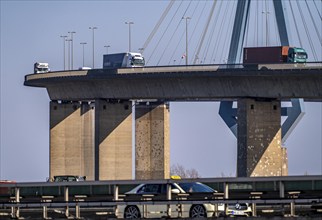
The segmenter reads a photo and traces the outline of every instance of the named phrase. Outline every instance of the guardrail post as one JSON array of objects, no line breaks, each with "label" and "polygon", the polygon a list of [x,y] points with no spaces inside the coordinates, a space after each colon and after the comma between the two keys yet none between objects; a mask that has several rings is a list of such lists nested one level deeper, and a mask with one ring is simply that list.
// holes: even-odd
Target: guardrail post
[{"label": "guardrail post", "polygon": [[[257,199],[261,199],[260,198],[263,193],[261,192],[251,192],[250,194],[250,198],[253,200]],[[252,201],[252,215],[253,217],[257,217],[257,208],[256,203]]]},{"label": "guardrail post", "polygon": [[[16,187],[15,190],[15,202],[16,204],[20,203],[20,188]],[[20,215],[20,210],[19,206],[16,206],[14,212],[15,212],[14,216],[15,214],[15,217],[19,219]]]},{"label": "guardrail post", "polygon": [[[217,192],[213,193],[213,195],[215,200],[222,199],[224,198],[224,193],[220,193]],[[215,206],[215,217],[219,217],[218,203],[216,201]]]},{"label": "guardrail post", "polygon": [[64,191],[64,199],[66,203],[66,208],[65,215],[68,219],[69,215],[69,203],[68,205],[69,199],[69,190],[68,186],[65,186]]},{"label": "guardrail post", "polygon": [[295,204],[293,199],[292,202],[290,204],[290,211],[291,217],[294,217],[295,215]]},{"label": "guardrail post", "polygon": [[[227,200],[229,197],[229,185],[226,181],[224,184],[224,198],[227,202]],[[227,204],[225,201],[224,206],[224,210],[226,216],[227,210]]]},{"label": "guardrail post", "polygon": [[41,201],[43,204],[44,202],[43,207],[43,219],[51,219],[49,218],[48,217],[48,211],[47,204],[44,203],[48,203],[52,202],[53,196],[42,196]]},{"label": "guardrail post", "polygon": [[[114,201],[118,201],[119,199],[119,186],[118,185],[114,185],[114,192],[113,197],[114,195]],[[115,208],[115,215],[117,219],[118,217],[118,205],[116,205]]]},{"label": "guardrail post", "polygon": [[[172,198],[170,197],[172,196],[171,193],[171,183],[168,183],[167,186],[167,199],[169,202]],[[171,205],[169,204],[167,204],[167,213],[168,217],[171,217]]]},{"label": "guardrail post", "polygon": [[291,198],[290,209],[290,215],[291,217],[295,217],[295,199],[298,198],[298,197],[300,193],[300,191],[295,191],[293,192],[288,192],[288,197]]},{"label": "guardrail post", "polygon": [[76,203],[75,207],[76,219],[81,219],[81,211],[80,204],[78,203],[83,202],[84,202],[86,197],[88,196],[85,195],[75,195],[74,198],[74,200]]},{"label": "guardrail post", "polygon": [[48,219],[48,216],[47,207],[45,204],[43,207],[43,219]]},{"label": "guardrail post", "polygon": [[285,198],[285,191],[284,182],[283,181],[279,181],[279,192],[280,198]]}]

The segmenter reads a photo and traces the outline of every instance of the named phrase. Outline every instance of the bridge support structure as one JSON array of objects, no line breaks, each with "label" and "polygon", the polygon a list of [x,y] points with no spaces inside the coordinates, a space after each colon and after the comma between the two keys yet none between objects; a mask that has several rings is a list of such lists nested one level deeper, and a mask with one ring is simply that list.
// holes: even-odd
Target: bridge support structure
[{"label": "bridge support structure", "polygon": [[[281,147],[293,129],[303,116],[303,100],[299,99],[292,99],[293,107],[281,109],[281,105],[271,101],[265,104],[252,99],[240,99],[238,102],[238,113],[232,107],[233,101],[222,101],[220,105],[220,109],[219,113],[227,125],[234,134],[238,138],[237,176],[241,177],[252,176],[269,176],[288,175],[288,170],[286,148]],[[238,0],[238,4],[236,9],[235,20],[233,29],[228,57],[228,64],[241,63],[243,45],[249,17],[249,11],[251,0]],[[288,46],[289,44],[287,29],[284,13],[283,4],[281,0],[274,0],[275,15],[277,23],[280,40],[282,46]],[[289,116],[281,129],[280,122],[280,116]],[[258,108],[249,110],[249,106],[255,107],[255,103]],[[275,111],[270,111],[272,106]],[[238,123],[236,119],[238,114]],[[275,114],[279,111],[279,115]]]},{"label": "bridge support structure", "polygon": [[93,122],[93,111],[89,103],[69,102],[63,102],[59,103],[51,100],[50,105],[50,179],[57,175],[74,175],[87,176],[88,179],[94,179],[94,157],[93,134],[92,130]]},{"label": "bridge support structure", "polygon": [[237,140],[237,177],[264,176],[283,176],[288,174],[287,170],[287,159],[286,148],[282,148],[281,109],[281,102],[276,100],[259,100],[247,98],[243,99],[239,99],[237,103],[238,107],[237,112]]},{"label": "bridge support structure", "polygon": [[86,176],[87,180],[111,180],[132,179],[132,117],[131,102],[113,103],[102,100],[96,100],[92,103],[84,102],[50,102],[50,178],[56,175],[71,175]]},{"label": "bridge support structure", "polygon": [[132,179],[132,106],[132,102],[128,101],[116,102],[109,102],[105,100],[95,100],[95,180],[117,180]]},{"label": "bridge support structure", "polygon": [[135,163],[136,167],[135,172],[136,179],[166,179],[170,177],[170,154],[169,131],[169,104],[152,102],[154,103],[141,103],[135,106],[135,146],[136,150],[135,157]]},{"label": "bridge support structure", "polygon": [[[98,99],[92,102],[50,102],[50,179],[57,175],[71,175],[86,176],[86,180],[119,180],[132,179],[132,102],[127,100],[119,101],[112,101]],[[136,140],[135,145],[135,169],[136,179],[158,179],[169,178],[170,174],[169,117],[169,108],[168,104],[162,103],[141,103],[135,107],[135,136]]]}]

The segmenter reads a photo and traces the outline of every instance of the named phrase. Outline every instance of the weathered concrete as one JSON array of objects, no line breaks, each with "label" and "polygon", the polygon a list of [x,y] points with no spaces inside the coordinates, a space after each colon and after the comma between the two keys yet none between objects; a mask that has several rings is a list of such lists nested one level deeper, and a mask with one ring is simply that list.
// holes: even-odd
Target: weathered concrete
[{"label": "weathered concrete", "polygon": [[95,180],[119,180],[132,179],[132,111],[131,102],[127,101],[116,103],[107,102],[106,100],[95,100]]},{"label": "weathered concrete", "polygon": [[60,103],[54,102],[50,102],[50,177],[57,175],[75,175],[86,176],[87,180],[111,180],[132,179],[132,117],[131,102],[111,103],[101,100],[96,100],[95,103],[90,104],[86,102],[81,103],[77,102],[66,102]]},{"label": "weathered concrete", "polygon": [[50,102],[50,176],[51,178],[56,175],[75,175],[86,176],[88,180],[94,180],[94,157],[93,159],[94,151],[94,134],[92,129],[94,112],[93,111],[88,103],[71,102],[65,103]]},{"label": "weathered concrete", "polygon": [[237,177],[264,176],[276,176],[287,175],[287,164],[286,149],[281,147],[281,119],[280,115],[281,107],[280,101],[266,100],[257,101],[254,99],[240,99],[238,102],[237,119],[238,117],[238,140]]},{"label": "weathered concrete", "polygon": [[144,104],[136,105],[135,114],[135,127],[136,131],[135,136],[135,163],[136,167],[135,171],[136,179],[162,179],[169,178],[170,174],[170,157],[169,134],[169,106],[166,104],[154,103]]}]

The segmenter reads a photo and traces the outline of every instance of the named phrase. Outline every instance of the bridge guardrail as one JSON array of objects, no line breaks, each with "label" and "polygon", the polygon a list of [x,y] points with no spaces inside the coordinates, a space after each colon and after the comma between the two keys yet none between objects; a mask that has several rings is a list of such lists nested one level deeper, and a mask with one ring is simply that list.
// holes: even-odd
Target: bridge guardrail
[{"label": "bridge guardrail", "polygon": [[[0,196],[0,209],[11,209],[12,215],[17,216],[20,208],[41,207],[66,207],[66,209],[78,207],[91,207],[114,206],[128,204],[142,204],[146,205],[153,204],[197,204],[210,203],[215,204],[222,203],[226,204],[239,203],[248,203],[261,205],[274,204],[290,204],[294,210],[296,204],[301,204],[308,205],[314,203],[322,203],[322,176],[291,176],[289,177],[269,177],[247,178],[216,178],[194,179],[170,180],[147,180],[141,181],[137,180],[119,181],[86,181],[82,182],[34,183],[18,183],[2,184],[0,188],[7,188],[9,193]],[[123,195],[124,193],[140,183],[165,183],[169,185],[175,182],[195,182],[197,181],[202,182],[218,190],[221,196],[210,194],[189,194],[181,196],[152,196],[149,200],[145,200],[141,197],[131,198]],[[260,196],[254,197],[256,191]]]}]

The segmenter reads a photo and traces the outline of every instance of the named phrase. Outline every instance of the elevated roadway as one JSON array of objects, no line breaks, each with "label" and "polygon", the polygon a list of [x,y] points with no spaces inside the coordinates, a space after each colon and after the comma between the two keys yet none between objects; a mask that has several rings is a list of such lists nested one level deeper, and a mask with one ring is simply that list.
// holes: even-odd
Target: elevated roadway
[{"label": "elevated roadway", "polygon": [[288,100],[292,98],[303,98],[307,101],[322,101],[322,63],[310,63],[305,65],[301,64],[296,64],[256,65],[245,68],[241,65],[221,65],[187,66],[153,67],[117,69],[96,69],[85,71],[65,71],[51,72],[44,74],[34,74],[26,75],[24,85],[29,86],[47,88],[49,96],[51,100],[66,100],[73,101],[103,99],[155,99],[165,101],[185,101],[212,100],[216,101],[225,100],[236,100],[240,98],[267,98],[279,100]]},{"label": "elevated roadway", "polygon": [[[322,63],[309,63],[305,64],[263,64],[249,65],[245,67],[239,64],[229,65],[206,65],[107,69],[96,69],[85,71],[63,71],[26,75],[24,85],[29,86],[46,88],[51,99],[50,106],[50,177],[56,175],[73,174],[83,176],[87,176],[89,180],[132,179],[132,115],[131,100],[146,100],[135,106],[135,175],[137,179],[154,179],[169,178],[170,167],[169,114],[168,101],[220,101],[224,100],[237,101],[238,108],[235,115],[227,115],[232,119],[239,118],[235,125],[228,125],[238,130],[237,143],[237,176],[274,176],[287,175],[287,154],[286,149],[282,147],[281,114],[281,101],[299,98],[303,98],[307,101],[322,101]],[[72,167],[69,158],[74,158]]]}]

